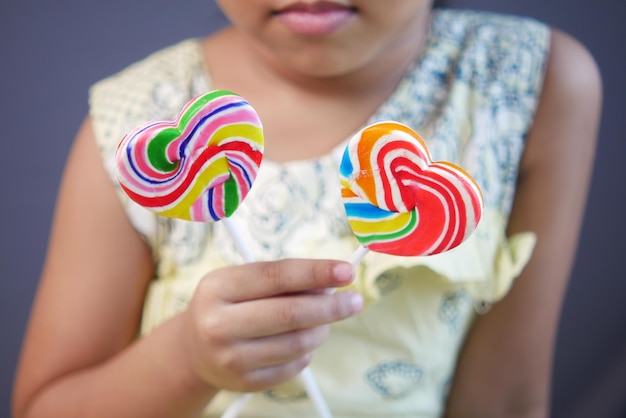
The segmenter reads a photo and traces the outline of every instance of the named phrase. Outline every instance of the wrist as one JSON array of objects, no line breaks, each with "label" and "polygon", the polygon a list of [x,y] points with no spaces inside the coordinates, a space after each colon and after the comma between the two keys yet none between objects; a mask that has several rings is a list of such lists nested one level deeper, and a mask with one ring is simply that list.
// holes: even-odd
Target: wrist
[{"label": "wrist", "polygon": [[187,334],[186,317],[187,313],[185,311],[171,319],[168,323],[163,325],[171,328],[170,338],[171,344],[171,350],[169,358],[165,360],[172,366],[172,372],[176,374],[176,379],[180,386],[181,390],[188,394],[194,394],[198,396],[207,398],[207,404],[217,393],[219,389],[205,381],[196,370],[195,363],[189,345],[189,337]]}]

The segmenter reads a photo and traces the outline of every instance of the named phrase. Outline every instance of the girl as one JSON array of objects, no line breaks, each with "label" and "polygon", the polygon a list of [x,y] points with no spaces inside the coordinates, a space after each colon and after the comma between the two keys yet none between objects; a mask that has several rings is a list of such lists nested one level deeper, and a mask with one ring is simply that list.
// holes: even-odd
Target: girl
[{"label": "girl", "polygon": [[[548,416],[551,358],[560,307],[577,241],[591,171],[601,97],[600,76],[587,50],[569,36],[528,19],[457,10],[432,10],[432,0],[343,0],[321,1],[265,0],[217,0],[232,25],[202,40],[192,39],[166,49],[95,85],[91,92],[91,111],[77,136],[62,182],[48,254],[15,381],[14,418],[57,417],[175,417],[218,416],[239,392],[258,392],[244,412],[244,417],[316,416],[295,376],[309,363],[335,417],[463,417]],[[127,201],[113,178],[113,152],[125,132],[151,119],[172,119],[187,100],[210,89],[228,89],[245,97],[258,111],[265,127],[265,159],[252,192],[233,217],[260,262],[242,265],[222,224],[197,224],[159,218]],[[347,225],[339,194],[337,167],[346,139],[368,122],[390,118],[413,127],[427,138],[435,159],[456,162],[477,178],[485,197],[485,213],[476,234],[455,251],[427,258],[407,258],[370,254],[356,270],[344,262],[357,245]],[[324,289],[349,286],[350,290],[330,294]]]}]

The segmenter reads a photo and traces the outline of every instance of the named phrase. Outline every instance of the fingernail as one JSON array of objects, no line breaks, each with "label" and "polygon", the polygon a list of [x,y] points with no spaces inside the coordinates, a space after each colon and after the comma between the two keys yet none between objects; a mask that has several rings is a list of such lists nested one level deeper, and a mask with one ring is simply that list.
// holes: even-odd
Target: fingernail
[{"label": "fingernail", "polygon": [[347,263],[341,263],[333,266],[333,273],[336,280],[342,283],[348,283],[352,281],[353,275],[353,270],[351,265]]}]

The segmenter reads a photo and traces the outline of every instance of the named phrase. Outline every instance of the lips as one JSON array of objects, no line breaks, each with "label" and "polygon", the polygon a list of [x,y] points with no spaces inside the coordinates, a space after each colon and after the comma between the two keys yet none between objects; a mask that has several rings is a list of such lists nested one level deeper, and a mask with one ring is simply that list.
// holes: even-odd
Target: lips
[{"label": "lips", "polygon": [[346,5],[338,2],[326,1],[318,1],[312,3],[300,2],[296,2],[286,6],[279,10],[277,13],[289,12],[292,11],[309,12],[313,13],[317,12],[319,13],[341,9],[349,9],[354,10],[355,8]]},{"label": "lips", "polygon": [[307,3],[301,2],[293,3],[273,13],[287,28],[295,34],[313,36],[321,36],[330,34],[338,30],[347,25],[357,12],[356,8],[339,3],[326,1],[320,1],[312,3]]}]

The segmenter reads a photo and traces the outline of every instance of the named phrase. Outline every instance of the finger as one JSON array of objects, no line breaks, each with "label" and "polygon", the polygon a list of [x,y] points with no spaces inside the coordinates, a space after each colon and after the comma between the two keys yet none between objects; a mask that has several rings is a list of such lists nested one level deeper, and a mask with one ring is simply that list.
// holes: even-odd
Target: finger
[{"label": "finger", "polygon": [[241,324],[240,326],[229,328],[233,334],[228,336],[233,339],[248,339],[257,338],[280,334],[301,329],[305,329],[327,324],[353,316],[363,308],[363,298],[359,293],[352,291],[343,291],[332,295],[326,294],[300,294],[288,296],[282,296],[266,299],[259,299],[228,306],[224,316],[235,324]]},{"label": "finger", "polygon": [[317,348],[327,339],[329,332],[329,326],[321,326],[312,328],[288,332],[282,334],[242,341],[233,347],[222,360],[223,367],[235,375],[246,375],[255,370],[284,364],[305,356]]},{"label": "finger", "polygon": [[240,387],[233,389],[242,392],[256,392],[269,389],[295,377],[308,365],[312,357],[310,353],[289,362],[254,370],[247,374]]},{"label": "finger", "polygon": [[280,261],[248,264],[237,268],[228,270],[230,276],[220,280],[219,294],[225,300],[232,302],[238,302],[268,297],[288,293],[304,292],[322,289],[341,287],[349,284],[353,277],[353,270],[351,265],[345,262],[326,260],[313,260],[292,259]]}]

